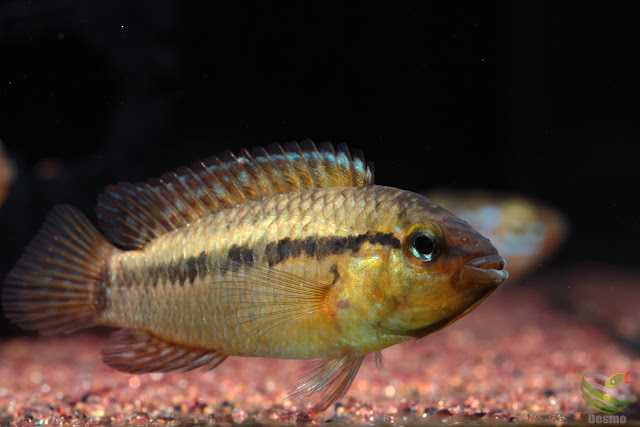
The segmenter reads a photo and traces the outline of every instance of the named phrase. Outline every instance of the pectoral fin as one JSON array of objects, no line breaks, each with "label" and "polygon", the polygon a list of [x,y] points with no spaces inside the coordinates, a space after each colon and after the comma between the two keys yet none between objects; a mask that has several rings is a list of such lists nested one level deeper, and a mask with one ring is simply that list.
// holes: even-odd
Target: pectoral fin
[{"label": "pectoral fin", "polygon": [[273,331],[303,320],[315,315],[328,315],[330,309],[327,304],[327,295],[331,286],[280,270],[259,265],[227,261],[222,267],[235,271],[233,281],[221,281],[212,283],[209,293],[219,310],[229,313],[226,320],[228,328],[236,328],[241,325],[248,330],[250,335],[263,336]]},{"label": "pectoral fin", "polygon": [[294,399],[303,396],[312,397],[314,402],[313,411],[322,411],[342,397],[348,390],[360,367],[365,356],[356,356],[346,355],[341,357],[320,359],[317,363],[303,378],[306,378],[303,382],[297,385],[287,399]]}]

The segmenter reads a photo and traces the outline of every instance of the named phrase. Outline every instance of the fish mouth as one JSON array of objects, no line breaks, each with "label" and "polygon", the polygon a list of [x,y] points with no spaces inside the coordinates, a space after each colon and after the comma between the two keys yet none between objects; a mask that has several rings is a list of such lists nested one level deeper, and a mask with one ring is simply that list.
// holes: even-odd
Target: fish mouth
[{"label": "fish mouth", "polygon": [[498,254],[477,257],[470,260],[462,267],[458,283],[463,284],[469,287],[496,287],[508,278],[508,272],[505,270],[506,262],[504,258]]}]

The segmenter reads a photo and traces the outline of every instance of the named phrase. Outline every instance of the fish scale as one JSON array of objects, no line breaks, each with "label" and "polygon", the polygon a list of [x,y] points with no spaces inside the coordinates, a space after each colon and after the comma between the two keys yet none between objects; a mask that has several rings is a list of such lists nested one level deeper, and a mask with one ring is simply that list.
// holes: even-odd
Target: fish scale
[{"label": "fish scale", "polygon": [[[242,309],[241,304],[232,304],[228,307],[215,306],[204,311],[199,304],[218,282],[239,282],[238,275],[247,274],[242,267],[238,272],[226,266],[230,249],[235,246],[248,248],[254,256],[253,266],[270,267],[264,253],[269,244],[293,235],[299,238],[323,238],[327,236],[344,236],[347,230],[356,235],[375,232],[374,223],[389,223],[394,211],[387,211],[382,219],[376,208],[382,201],[396,196],[399,190],[388,187],[373,186],[348,189],[336,188],[315,189],[278,196],[266,201],[252,202],[215,214],[158,238],[142,250],[121,252],[113,257],[108,309],[104,314],[105,321],[112,325],[153,329],[157,336],[181,344],[246,356],[266,355],[271,357],[304,358],[322,357],[338,352],[335,346],[338,325],[333,317],[319,315],[258,336],[250,332],[259,325],[246,320],[239,324],[224,322],[225,318]],[[331,284],[334,278],[331,268],[343,258],[355,254],[351,253],[331,256],[328,252],[323,260],[313,259],[313,270],[309,269],[310,256],[291,257],[273,268],[295,275],[304,267],[307,279],[323,284]],[[202,253],[206,254],[207,275],[198,275],[194,283],[176,280],[179,271],[185,277],[185,260],[198,257]],[[127,285],[129,277],[134,277],[138,285],[149,288],[141,295],[137,288],[131,297],[131,287]],[[179,323],[195,325],[187,328],[174,328],[176,320],[170,313],[180,313]],[[233,336],[251,336],[255,344],[249,347],[246,341],[233,340]],[[359,215],[344,215],[344,210],[361,212]],[[205,335],[206,325],[216,325]],[[300,340],[289,340],[290,336],[301,336]],[[289,341],[294,345],[282,346],[283,341]],[[163,305],[153,304],[156,301],[168,301]],[[187,305],[189,310],[176,310]],[[257,300],[252,304],[260,305],[261,301]]]},{"label": "fish scale", "polygon": [[141,183],[111,185],[98,198],[97,217],[104,236],[77,209],[64,205],[55,208],[7,278],[3,294],[3,309],[8,318],[22,327],[48,333],[70,332],[97,324],[118,327],[102,352],[104,363],[122,371],[136,373],[213,368],[231,356],[319,359],[290,397],[311,396],[315,402],[313,410],[323,410],[346,393],[366,355],[404,341],[421,338],[448,325],[470,312],[506,279],[505,262],[486,238],[427,198],[411,192],[373,184],[373,170],[358,151],[308,141],[215,156]]}]

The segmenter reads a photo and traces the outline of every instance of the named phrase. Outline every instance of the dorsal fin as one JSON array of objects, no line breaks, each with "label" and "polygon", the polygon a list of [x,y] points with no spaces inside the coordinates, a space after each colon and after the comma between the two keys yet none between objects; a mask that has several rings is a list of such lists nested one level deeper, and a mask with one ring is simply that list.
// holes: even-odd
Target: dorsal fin
[{"label": "dorsal fin", "polygon": [[267,147],[254,149],[251,154],[243,148],[237,156],[229,152],[194,163],[189,167],[182,167],[151,180],[135,184],[123,183],[110,186],[98,197],[97,215],[100,226],[109,240],[123,248],[132,249],[142,248],[151,240],[161,235],[186,225],[221,209],[230,208],[249,201],[276,194],[315,188],[339,186],[364,186],[373,184],[373,165],[366,163],[360,151],[354,150],[352,155],[347,146],[343,144],[338,145],[336,151],[330,142],[321,143],[319,149],[310,139],[301,143],[291,142],[284,145],[274,144]]}]

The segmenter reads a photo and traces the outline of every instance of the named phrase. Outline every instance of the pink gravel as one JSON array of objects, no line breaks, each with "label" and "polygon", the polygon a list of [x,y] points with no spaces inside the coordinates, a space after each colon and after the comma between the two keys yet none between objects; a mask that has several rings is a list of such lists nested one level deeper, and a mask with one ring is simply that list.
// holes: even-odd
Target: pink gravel
[{"label": "pink gravel", "polygon": [[[578,268],[503,286],[474,312],[451,327],[418,341],[402,344],[383,351],[384,369],[378,372],[372,357],[367,358],[346,397],[338,404],[319,414],[308,413],[304,401],[287,402],[284,397],[310,362],[267,359],[230,358],[212,372],[130,375],[120,373],[102,364],[99,351],[107,335],[103,332],[48,337],[36,336],[20,337],[0,342],[0,424],[20,426],[45,425],[141,425],[231,423],[326,423],[445,424],[458,423],[497,424],[517,422],[531,424],[587,424],[587,414],[595,412],[582,401],[579,385],[584,372],[597,372],[608,375],[629,370],[635,396],[640,390],[640,338],[638,317],[640,296],[638,273],[609,269],[589,270]],[[640,419],[637,401],[622,413],[631,421]]]}]

